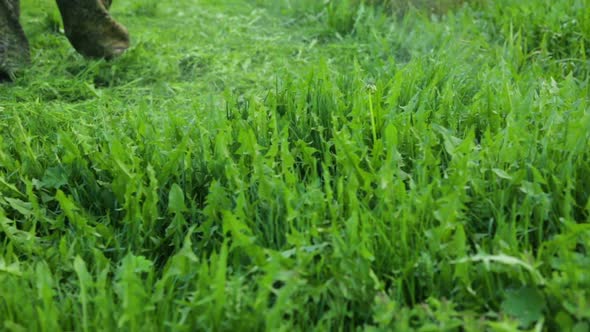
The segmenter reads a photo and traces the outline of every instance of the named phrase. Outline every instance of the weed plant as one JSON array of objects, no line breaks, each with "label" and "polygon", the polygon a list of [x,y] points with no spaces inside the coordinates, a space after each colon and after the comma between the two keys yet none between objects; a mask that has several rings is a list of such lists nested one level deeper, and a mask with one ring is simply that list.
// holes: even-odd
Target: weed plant
[{"label": "weed plant", "polygon": [[132,31],[133,47],[119,59],[109,62],[83,59],[72,50],[63,35],[56,9],[51,0],[23,0],[23,23],[31,41],[33,64],[14,83],[0,86],[0,331],[161,331],[308,331],[312,330],[421,331],[588,331],[590,327],[590,104],[590,2],[586,0],[473,1],[469,3],[336,0],[132,0],[115,2],[112,13]]}]

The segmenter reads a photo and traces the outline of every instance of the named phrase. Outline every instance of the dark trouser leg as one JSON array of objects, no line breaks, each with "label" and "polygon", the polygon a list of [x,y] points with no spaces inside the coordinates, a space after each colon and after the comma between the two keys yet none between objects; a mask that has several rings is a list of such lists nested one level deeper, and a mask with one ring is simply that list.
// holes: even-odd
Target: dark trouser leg
[{"label": "dark trouser leg", "polygon": [[23,30],[19,22],[20,8],[19,0],[0,0],[0,80],[12,79],[15,73],[29,62],[30,58],[29,51],[29,45]]},{"label": "dark trouser leg", "polygon": [[56,0],[63,19],[65,32],[70,42],[77,51],[81,54],[88,57],[107,58],[112,58],[117,56],[124,52],[129,46],[129,36],[126,28],[114,20],[110,15],[108,11],[112,0]]}]

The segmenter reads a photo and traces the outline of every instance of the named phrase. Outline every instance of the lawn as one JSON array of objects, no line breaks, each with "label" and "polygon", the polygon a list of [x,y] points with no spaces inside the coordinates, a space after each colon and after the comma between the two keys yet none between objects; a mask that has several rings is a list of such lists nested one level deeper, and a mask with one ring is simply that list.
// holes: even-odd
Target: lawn
[{"label": "lawn", "polygon": [[590,0],[482,0],[453,5],[451,1],[418,0],[409,6],[399,1],[328,0],[115,0],[111,14],[130,29],[133,47],[114,61],[87,60],[75,53],[64,36],[57,8],[52,0],[22,0],[22,22],[31,43],[32,65],[11,83],[0,83],[0,330],[13,331],[501,331],[590,331]]}]

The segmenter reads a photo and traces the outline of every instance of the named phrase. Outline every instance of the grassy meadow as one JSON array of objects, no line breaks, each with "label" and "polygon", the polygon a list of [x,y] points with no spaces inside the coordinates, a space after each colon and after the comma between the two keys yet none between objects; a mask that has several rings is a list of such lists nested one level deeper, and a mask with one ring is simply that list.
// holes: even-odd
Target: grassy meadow
[{"label": "grassy meadow", "polygon": [[64,36],[59,15],[53,0],[22,0],[23,24],[31,43],[32,65],[13,82],[0,85],[0,331],[590,331],[590,0],[471,1],[418,0],[411,4],[394,0],[115,0],[111,13],[131,31],[133,48],[115,61],[87,60],[75,53]]}]

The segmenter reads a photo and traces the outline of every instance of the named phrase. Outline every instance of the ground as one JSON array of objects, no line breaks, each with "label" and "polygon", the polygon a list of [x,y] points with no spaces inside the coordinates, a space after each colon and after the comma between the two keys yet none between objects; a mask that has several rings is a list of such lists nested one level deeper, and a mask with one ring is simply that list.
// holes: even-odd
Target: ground
[{"label": "ground", "polygon": [[588,0],[479,1],[442,10],[379,6],[379,1],[243,0],[115,1],[111,13],[132,32],[132,49],[114,61],[88,60],[76,54],[65,39],[55,4],[49,0],[23,0],[23,24],[31,43],[32,65],[11,84],[0,84],[0,331],[110,330],[149,331],[239,330],[498,331],[534,330],[589,331],[590,314],[590,257],[590,112],[589,108],[590,4]]}]

